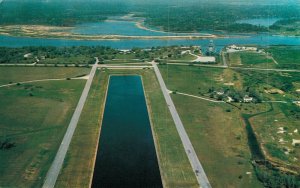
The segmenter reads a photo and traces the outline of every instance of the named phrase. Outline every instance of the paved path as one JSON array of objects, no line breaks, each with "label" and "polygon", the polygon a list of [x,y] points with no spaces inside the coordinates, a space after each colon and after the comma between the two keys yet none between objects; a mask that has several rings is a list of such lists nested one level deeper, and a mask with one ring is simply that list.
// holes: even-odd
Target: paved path
[{"label": "paved path", "polygon": [[43,188],[52,188],[54,187],[59,174],[61,169],[68,149],[73,135],[80,117],[83,108],[89,92],[95,73],[97,69],[98,59],[99,58],[96,58],[96,62],[93,66],[88,80],[87,80],[86,84],[79,101],[67,130],[59,149],[53,162],[46,176]]},{"label": "paved path", "polygon": [[247,70],[262,71],[267,71],[282,72],[300,72],[300,70],[294,69],[273,69],[259,68],[255,68],[239,67],[230,67],[228,68],[239,70]]},{"label": "paved path", "polygon": [[[300,70],[296,69],[275,69],[259,68],[243,67],[229,67],[222,65],[213,65],[197,64],[193,64],[193,66],[198,67],[202,67],[217,68],[221,68],[225,69],[227,68],[237,70],[245,70],[262,71],[266,71],[283,72],[300,72]],[[190,66],[189,64],[185,63],[166,63],[169,65],[175,65],[186,66]]]},{"label": "paved path", "polygon": [[[11,84],[0,85],[0,88],[7,87],[11,86],[16,85],[19,83],[20,84],[33,83],[40,82],[55,81],[65,81],[69,78],[58,78],[56,79],[48,79],[34,80],[19,82],[9,83]],[[80,77],[70,78],[72,80],[86,79],[86,76],[82,76],[84,77]]]},{"label": "paved path", "polygon": [[228,65],[226,61],[225,52],[221,51],[222,61],[223,59],[223,65],[224,67],[228,67]]},{"label": "paved path", "polygon": [[173,102],[167,89],[163,79],[159,70],[155,62],[150,63],[152,64],[161,88],[167,104],[172,116],[178,132],[182,142],[187,155],[195,174],[200,187],[205,188],[211,188],[211,186],[202,166],[191,143],[187,134]]},{"label": "paved path", "polygon": [[21,84],[32,83],[38,82],[53,81],[60,81],[64,80],[65,82],[66,78],[62,78],[64,79],[49,79],[35,80],[20,82],[14,83],[2,85],[0,85],[0,88],[5,87],[11,86],[15,85],[19,83]]},{"label": "paved path", "polygon": [[145,68],[150,68],[153,66],[145,65],[140,65],[138,66],[134,65],[136,66],[126,65],[98,65],[99,68],[108,68],[112,69],[113,68],[118,69],[122,69],[122,68],[126,69],[131,68],[142,68],[140,69]]},{"label": "paved path", "polygon": [[200,99],[205,100],[210,102],[219,103],[225,103],[225,102],[221,100],[221,101],[210,99],[207,98],[194,95],[191,95],[186,93],[176,92],[176,94],[187,96]]}]

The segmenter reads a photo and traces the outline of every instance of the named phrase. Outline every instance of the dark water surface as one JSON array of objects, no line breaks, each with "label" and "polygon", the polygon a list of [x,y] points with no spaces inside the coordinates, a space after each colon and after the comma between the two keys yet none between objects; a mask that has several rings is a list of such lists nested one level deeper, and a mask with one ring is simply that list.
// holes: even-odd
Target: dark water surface
[{"label": "dark water surface", "polygon": [[157,158],[153,139],[145,99],[141,78],[140,76],[111,76],[106,101],[101,133],[93,179],[92,187],[132,187],[162,187],[162,185]]}]

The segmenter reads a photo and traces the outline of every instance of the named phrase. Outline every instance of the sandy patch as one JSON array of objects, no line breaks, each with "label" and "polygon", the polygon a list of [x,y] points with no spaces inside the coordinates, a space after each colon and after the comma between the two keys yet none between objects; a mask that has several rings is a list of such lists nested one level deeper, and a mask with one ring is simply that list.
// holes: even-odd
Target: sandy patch
[{"label": "sandy patch", "polygon": [[300,140],[293,139],[292,145],[295,146],[296,144],[300,144]]},{"label": "sandy patch", "polygon": [[279,127],[278,130],[280,130],[276,133],[278,134],[282,134],[287,132],[285,131],[284,131],[283,127]]},{"label": "sandy patch", "polygon": [[281,138],[280,138],[279,141],[279,143],[285,143],[288,142],[283,140],[285,139]]},{"label": "sandy patch", "polygon": [[234,86],[235,84],[231,82],[227,83],[224,83],[224,85],[229,86]]},{"label": "sandy patch", "polygon": [[284,91],[283,91],[279,89],[275,88],[273,89],[265,90],[266,93],[271,94],[284,94]]},{"label": "sandy patch", "polygon": [[74,79],[81,79],[88,80],[89,79],[89,75],[85,75],[87,76],[84,76],[76,78],[71,78]]}]

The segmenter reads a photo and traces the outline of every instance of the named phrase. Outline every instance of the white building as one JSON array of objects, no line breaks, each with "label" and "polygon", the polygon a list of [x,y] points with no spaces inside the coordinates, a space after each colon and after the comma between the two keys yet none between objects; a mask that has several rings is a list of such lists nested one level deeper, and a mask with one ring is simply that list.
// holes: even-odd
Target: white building
[{"label": "white building", "polygon": [[253,98],[248,96],[249,95],[245,95],[243,99],[243,100],[245,103],[249,103],[253,101]]}]

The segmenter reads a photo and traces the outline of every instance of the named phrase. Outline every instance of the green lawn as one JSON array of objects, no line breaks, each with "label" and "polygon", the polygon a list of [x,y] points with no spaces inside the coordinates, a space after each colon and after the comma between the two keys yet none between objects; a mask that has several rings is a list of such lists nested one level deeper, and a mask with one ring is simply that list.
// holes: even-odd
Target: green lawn
[{"label": "green lawn", "polygon": [[267,51],[271,53],[275,60],[282,66],[286,67],[290,66],[292,68],[294,67],[299,68],[300,66],[300,46],[271,46],[273,47],[267,48]]},{"label": "green lawn", "polygon": [[0,85],[5,84],[7,84],[11,82],[15,83],[17,82],[21,82],[33,80],[47,79],[66,78],[70,78],[78,76],[83,75],[89,74],[90,69],[89,68],[63,67],[11,67],[0,67]]},{"label": "green lawn", "polygon": [[[173,100],[193,145],[198,156],[210,181],[212,187],[263,187],[256,178],[254,170],[250,162],[251,157],[249,148],[247,144],[247,138],[245,128],[240,116],[240,112],[231,106],[226,104],[216,104],[193,98],[174,94],[176,95],[172,95]],[[226,112],[229,108],[231,112]],[[246,174],[248,171],[249,175]]]},{"label": "green lawn", "polygon": [[267,57],[266,54],[262,53],[250,52],[241,52],[240,55],[242,63],[242,64],[246,65],[250,65],[265,64],[269,64],[274,63],[273,60]]},{"label": "green lawn", "polygon": [[[23,85],[0,88],[0,141],[9,143],[15,145],[12,148],[0,150],[1,159],[0,168],[0,187],[40,187],[57,151],[78,101],[86,80],[66,80],[64,81],[53,81],[38,83],[34,83]],[[8,74],[5,80],[17,80],[42,78],[50,76],[57,77],[62,76],[64,73],[58,71],[59,75],[53,72],[49,75],[44,71],[45,75],[35,75],[38,69],[32,68],[25,68],[28,72],[24,79],[21,75],[25,72],[20,68],[19,70],[6,68],[7,72],[11,72],[11,78]],[[0,78],[1,82],[7,82]],[[28,96],[30,92],[34,96]]]},{"label": "green lawn", "polygon": [[63,57],[47,58],[43,60],[40,60],[39,64],[86,64],[90,62],[95,62],[95,59],[93,58],[81,55],[77,56],[73,56],[64,58]]},{"label": "green lawn", "polygon": [[161,72],[165,82],[170,90],[174,91],[176,90],[180,92],[187,93],[195,95],[199,95],[202,93],[208,93],[209,88],[213,87],[217,88],[218,87],[222,87],[223,82],[219,81],[223,73],[223,69],[207,68],[198,67],[192,66],[187,66],[167,65],[160,65],[159,68]]},{"label": "green lawn", "polygon": [[232,66],[253,67],[262,68],[275,68],[276,64],[273,60],[264,53],[250,52],[235,52],[233,53],[228,53],[227,58],[228,64]]},{"label": "green lawn", "polygon": [[243,90],[243,81],[239,73],[235,71],[229,69],[225,69],[204,67],[188,66],[168,65],[159,65],[160,70],[169,90],[176,91],[193,95],[199,96],[210,97],[210,93],[209,90],[213,90],[215,91],[228,89],[233,90]]},{"label": "green lawn", "polygon": [[[196,151],[212,184],[213,187],[261,187],[255,175],[254,170],[250,163],[250,151],[247,144],[246,130],[240,116],[240,112],[231,106],[226,104],[216,104],[207,102],[202,100],[184,96],[177,94],[173,94],[172,97],[189,136]],[[169,65],[169,66],[159,66],[168,88],[172,90],[177,90],[180,92],[197,95],[207,92],[209,88],[214,87],[215,89],[224,87],[224,83],[231,82],[235,84],[231,87],[238,89],[243,87],[243,82],[239,73],[230,70],[189,66],[181,66]],[[248,171],[252,175],[245,175]]]}]

